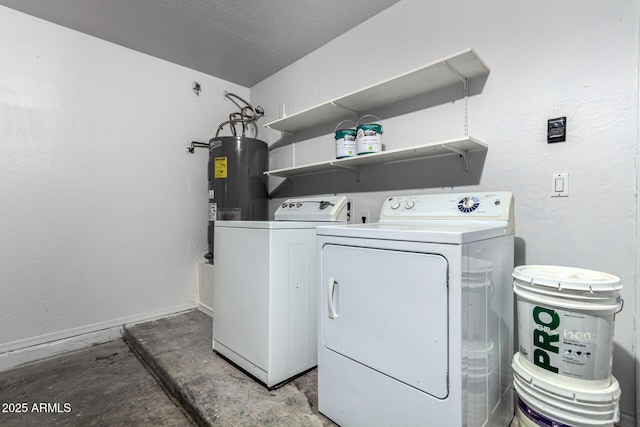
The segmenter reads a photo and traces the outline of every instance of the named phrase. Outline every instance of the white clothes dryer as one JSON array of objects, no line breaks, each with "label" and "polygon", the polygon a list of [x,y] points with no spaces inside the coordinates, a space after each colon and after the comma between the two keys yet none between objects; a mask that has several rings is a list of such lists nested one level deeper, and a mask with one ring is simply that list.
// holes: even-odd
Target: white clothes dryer
[{"label": "white clothes dryer", "polygon": [[318,383],[319,411],[343,427],[394,426],[508,426],[514,415],[511,365],[513,350],[513,299],[511,287],[514,253],[514,219],[512,194],[507,192],[470,194],[446,194],[390,197],[384,201],[379,223],[318,227],[319,280]]},{"label": "white clothes dryer", "polygon": [[348,202],[346,196],[333,196],[287,200],[280,205],[274,214],[276,221],[216,221],[214,237],[213,298],[213,350],[270,388],[274,388],[317,365],[317,284],[316,226],[330,222],[347,222]]}]

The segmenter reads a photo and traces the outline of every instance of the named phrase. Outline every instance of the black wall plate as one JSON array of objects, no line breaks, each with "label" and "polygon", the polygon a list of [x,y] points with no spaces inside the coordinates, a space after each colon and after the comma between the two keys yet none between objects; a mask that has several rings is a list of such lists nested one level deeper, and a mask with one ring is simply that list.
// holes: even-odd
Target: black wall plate
[{"label": "black wall plate", "polygon": [[548,120],[547,141],[549,143],[562,142],[566,141],[566,117],[557,118]]}]

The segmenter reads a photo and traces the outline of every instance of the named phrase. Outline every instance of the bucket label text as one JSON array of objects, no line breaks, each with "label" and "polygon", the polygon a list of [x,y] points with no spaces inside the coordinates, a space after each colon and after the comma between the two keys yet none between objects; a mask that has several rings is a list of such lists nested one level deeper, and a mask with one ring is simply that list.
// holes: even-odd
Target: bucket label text
[{"label": "bucket label text", "polygon": [[560,326],[560,317],[554,310],[536,306],[533,309],[533,318],[535,325],[533,332],[533,341],[534,347],[533,358],[534,364],[544,369],[554,373],[558,373],[558,368],[552,365],[550,353],[559,354],[559,333],[554,331]]}]

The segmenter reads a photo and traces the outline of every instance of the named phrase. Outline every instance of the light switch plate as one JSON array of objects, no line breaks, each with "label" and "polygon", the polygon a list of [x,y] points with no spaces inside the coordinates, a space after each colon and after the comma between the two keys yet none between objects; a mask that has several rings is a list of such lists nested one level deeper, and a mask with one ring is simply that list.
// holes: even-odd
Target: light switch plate
[{"label": "light switch plate", "polygon": [[569,197],[569,188],[568,173],[553,173],[551,180],[551,197]]}]

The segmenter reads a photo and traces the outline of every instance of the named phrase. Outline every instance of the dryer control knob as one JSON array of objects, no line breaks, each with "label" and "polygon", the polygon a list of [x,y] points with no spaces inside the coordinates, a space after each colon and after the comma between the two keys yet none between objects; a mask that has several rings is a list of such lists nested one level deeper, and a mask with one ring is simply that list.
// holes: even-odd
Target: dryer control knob
[{"label": "dryer control knob", "polygon": [[465,213],[469,213],[475,211],[478,207],[480,203],[480,199],[474,196],[470,196],[462,199],[458,202],[458,211]]},{"label": "dryer control knob", "polygon": [[399,208],[400,207],[400,203],[401,202],[397,201],[395,202],[391,205],[391,209],[395,209],[394,210]]},{"label": "dryer control knob", "polygon": [[407,209],[411,209],[415,206],[415,202],[410,200],[405,202],[405,208]]}]

